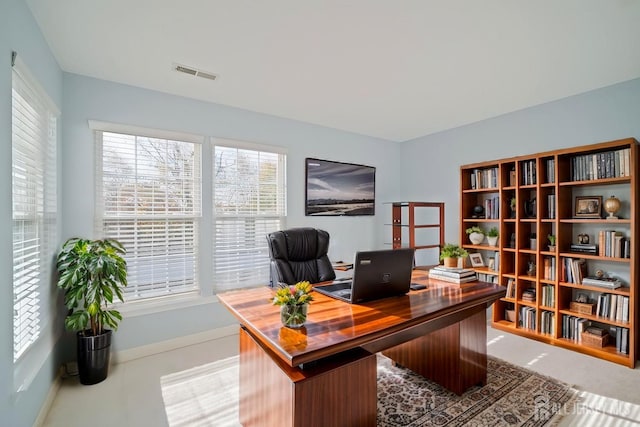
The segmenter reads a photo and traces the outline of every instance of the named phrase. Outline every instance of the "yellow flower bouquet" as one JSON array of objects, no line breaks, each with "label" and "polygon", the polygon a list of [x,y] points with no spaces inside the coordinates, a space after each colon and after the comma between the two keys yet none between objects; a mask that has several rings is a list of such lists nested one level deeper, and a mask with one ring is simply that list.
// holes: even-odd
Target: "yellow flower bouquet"
[{"label": "yellow flower bouquet", "polygon": [[311,294],[312,288],[311,284],[307,281],[301,281],[292,286],[283,286],[278,289],[273,299],[273,304],[281,306],[281,318],[282,322],[285,326],[297,328],[302,326],[306,320],[308,305],[314,298]]}]

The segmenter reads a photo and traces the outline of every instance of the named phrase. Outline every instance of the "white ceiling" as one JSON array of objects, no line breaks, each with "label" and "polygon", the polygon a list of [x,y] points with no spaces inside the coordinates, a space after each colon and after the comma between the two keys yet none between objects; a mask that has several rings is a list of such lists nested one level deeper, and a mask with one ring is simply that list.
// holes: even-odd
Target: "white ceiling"
[{"label": "white ceiling", "polygon": [[[403,141],[609,85],[640,77],[640,0],[193,0],[26,0],[62,69],[66,71],[396,141]],[[175,62],[218,74],[216,82],[192,77],[171,70]]]}]

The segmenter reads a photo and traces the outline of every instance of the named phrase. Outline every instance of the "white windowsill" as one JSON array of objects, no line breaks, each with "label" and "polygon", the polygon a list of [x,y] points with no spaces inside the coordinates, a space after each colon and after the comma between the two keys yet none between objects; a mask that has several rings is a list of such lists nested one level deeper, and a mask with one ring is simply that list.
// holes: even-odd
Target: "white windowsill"
[{"label": "white windowsill", "polygon": [[141,316],[179,309],[218,302],[219,301],[216,295],[206,296],[202,296],[196,293],[191,293],[182,295],[159,297],[146,300],[121,303],[110,306],[119,311],[123,316],[132,317]]}]

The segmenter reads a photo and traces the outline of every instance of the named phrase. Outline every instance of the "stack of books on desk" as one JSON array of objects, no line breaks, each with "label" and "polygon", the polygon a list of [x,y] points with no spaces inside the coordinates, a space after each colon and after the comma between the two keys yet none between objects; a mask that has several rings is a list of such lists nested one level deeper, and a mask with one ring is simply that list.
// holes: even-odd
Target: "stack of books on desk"
[{"label": "stack of books on desk", "polygon": [[477,280],[477,276],[475,271],[471,269],[459,268],[454,268],[441,266],[437,266],[429,270],[429,278],[437,280],[445,281],[458,284],[469,282]]}]

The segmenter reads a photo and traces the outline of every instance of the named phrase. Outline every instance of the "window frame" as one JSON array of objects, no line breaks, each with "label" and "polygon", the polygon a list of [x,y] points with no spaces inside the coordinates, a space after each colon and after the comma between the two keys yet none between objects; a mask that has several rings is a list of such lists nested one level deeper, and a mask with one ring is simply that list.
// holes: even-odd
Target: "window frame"
[{"label": "window frame", "polygon": [[[216,255],[215,251],[218,246],[218,234],[216,228],[219,220],[226,221],[254,219],[263,220],[272,220],[278,222],[276,226],[267,230],[263,230],[265,235],[261,237],[256,234],[254,237],[256,242],[261,243],[253,248],[266,254],[266,270],[269,271],[268,247],[266,237],[266,233],[286,228],[287,218],[287,150],[281,147],[260,144],[237,140],[218,138],[211,138],[213,170],[212,183],[212,197],[213,233],[212,238],[214,245],[212,256],[214,272],[213,271],[214,293],[230,290],[248,288],[269,284],[270,278],[270,271],[264,278],[264,282],[257,281],[255,274],[249,274],[249,281],[245,280],[235,283],[239,286],[231,286],[228,282],[222,283],[217,275],[221,260]],[[221,147],[238,150],[243,150],[278,156],[277,197],[277,213],[269,214],[235,214],[226,213],[222,214],[216,211],[216,184],[215,180],[216,168],[216,147]]]},{"label": "window frame", "polygon": [[[180,307],[202,304],[201,268],[199,264],[201,258],[199,245],[202,232],[198,229],[202,222],[203,184],[203,162],[205,137],[188,133],[153,129],[130,125],[90,120],[89,127],[94,134],[96,150],[95,186],[96,190],[94,228],[96,236],[105,236],[106,227],[104,225],[110,215],[105,215],[103,179],[103,145],[102,136],[105,132],[132,136],[136,138],[149,138],[183,142],[194,144],[199,152],[197,161],[194,165],[196,177],[194,184],[198,189],[199,194],[197,202],[199,206],[194,208],[194,212],[189,214],[173,215],[167,214],[154,216],[166,221],[192,219],[194,230],[193,238],[194,242],[194,285],[191,289],[180,290],[173,294],[162,294],[129,299],[125,293],[125,303],[113,303],[122,313],[131,316],[141,315],[170,310]],[[121,218],[128,219],[148,217],[153,215],[134,215]]]},{"label": "window frame", "polygon": [[[50,354],[62,333],[62,328],[58,318],[57,298],[54,291],[55,259],[59,243],[58,192],[59,179],[58,156],[60,111],[23,61],[13,52],[11,95],[12,111],[11,121],[12,143],[12,210],[13,244],[12,255],[13,261],[12,292],[14,316],[13,321],[13,389],[17,394],[26,391]],[[16,256],[25,260],[16,252],[17,222],[30,221],[35,225],[35,248],[31,254],[33,262],[37,262],[36,268],[38,279],[28,279],[35,304],[36,319],[29,316],[27,325],[23,325],[16,316],[16,304],[22,304],[28,296],[17,299],[16,279],[24,284],[24,276],[18,273],[23,270],[20,261],[16,267]],[[15,338],[22,335],[35,325],[36,335],[20,348]],[[15,112],[21,101],[28,109]],[[19,204],[30,206],[19,215]],[[37,116],[36,123],[22,121]],[[40,132],[30,134],[26,130]],[[29,183],[26,187],[20,181]],[[25,237],[18,231],[19,236]]]}]

